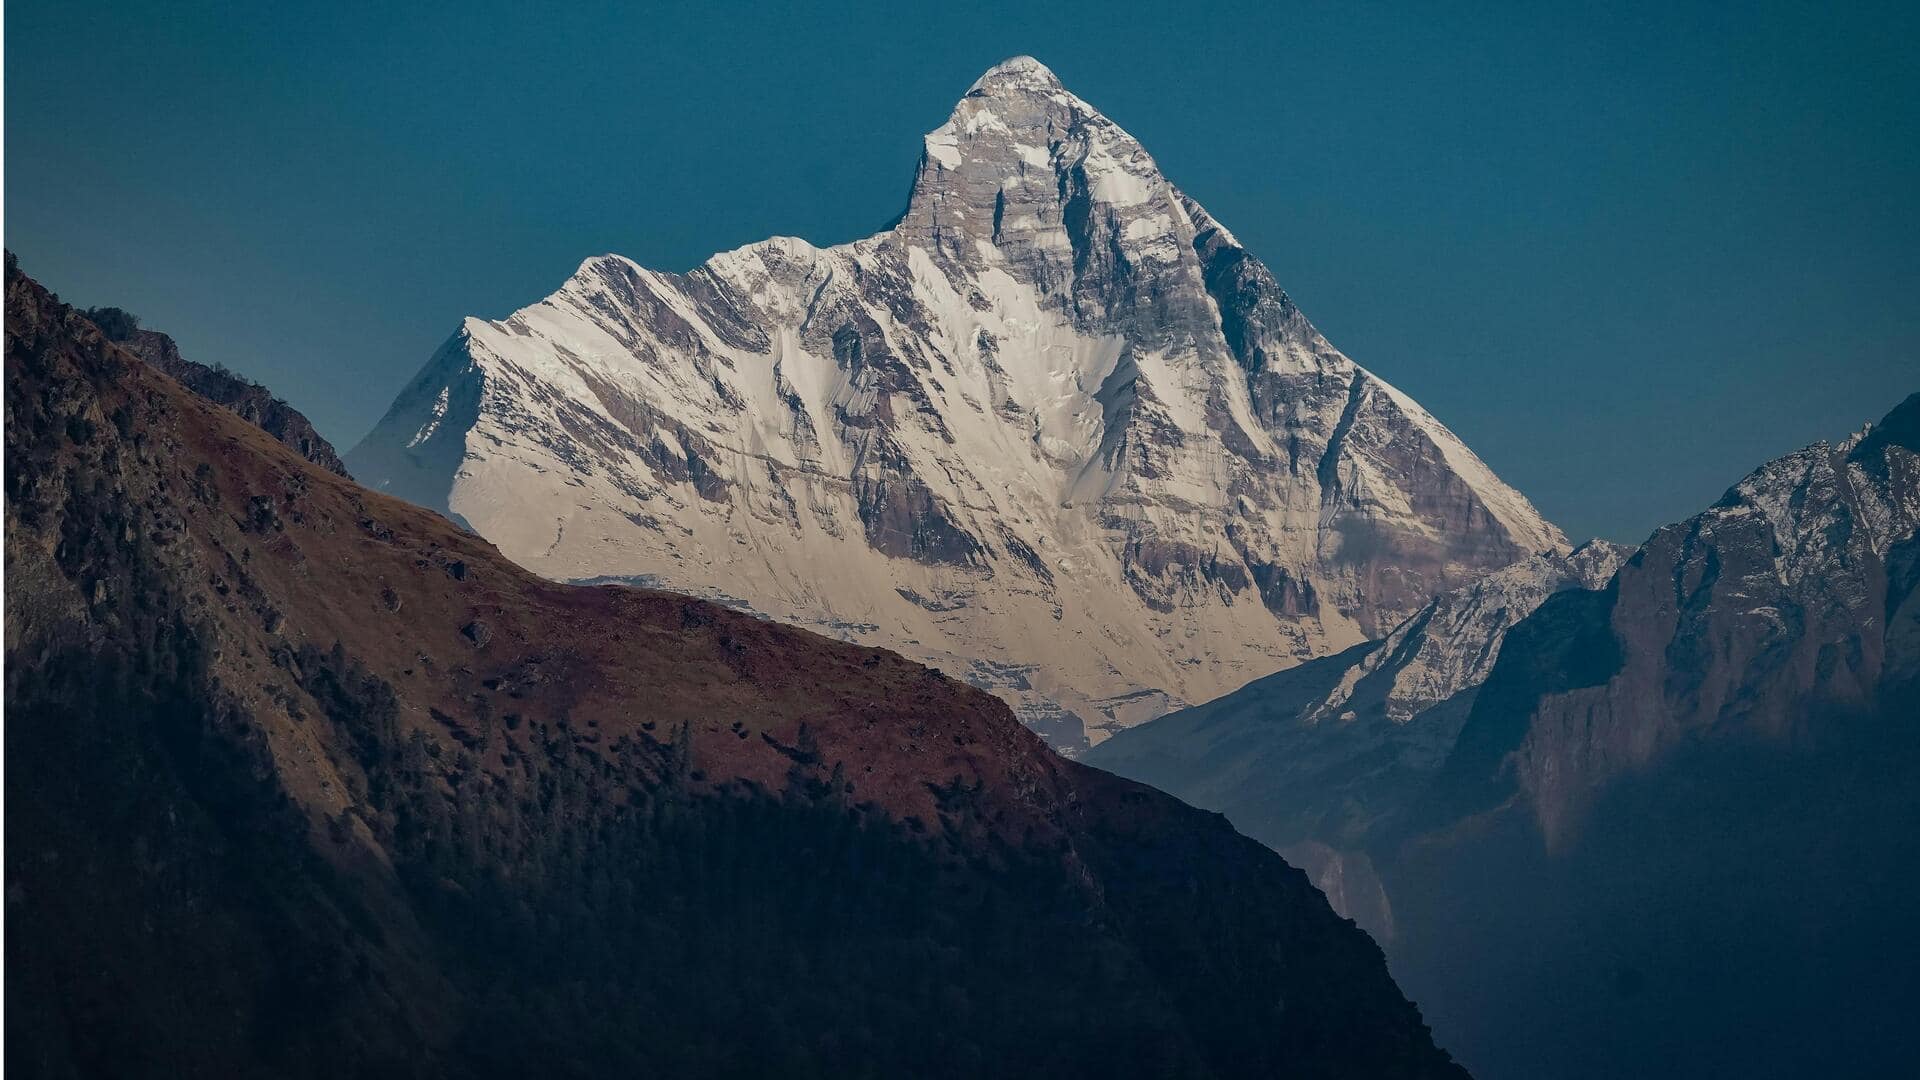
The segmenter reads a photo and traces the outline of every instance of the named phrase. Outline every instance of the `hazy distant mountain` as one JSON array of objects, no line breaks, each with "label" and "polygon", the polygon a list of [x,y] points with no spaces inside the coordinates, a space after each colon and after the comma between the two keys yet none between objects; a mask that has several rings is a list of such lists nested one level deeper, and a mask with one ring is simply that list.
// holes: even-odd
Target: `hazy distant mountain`
[{"label": "hazy distant mountain", "polygon": [[1455,745],[1480,684],[1491,670],[1506,632],[1558,591],[1601,588],[1630,550],[1596,539],[1565,555],[1534,556],[1434,599],[1383,638],[1266,677],[1220,699],[1158,719],[1100,744],[1085,759],[1091,764],[1150,782],[1201,806],[1225,812],[1238,826],[1305,867],[1342,913],[1354,918],[1383,941],[1392,936],[1392,911],[1366,854],[1368,838],[1380,820],[1400,812],[1425,791]]},{"label": "hazy distant mountain", "polygon": [[6,293],[6,1066],[20,1076],[724,1076],[1237,1075],[1457,1077],[1365,936],[1334,914],[1302,874],[1219,820],[1151,790],[1059,758],[994,698],[892,654],[830,640],[685,597],[621,587],[568,587],[538,580],[440,517],[351,484],[131,357],[7,261]]},{"label": "hazy distant mountain", "polygon": [[555,579],[629,578],[741,602],[778,618],[910,652],[1006,697],[1030,724],[1068,752],[1187,701],[1205,700],[1277,669],[1380,635],[1438,594],[1533,555],[1566,551],[1565,538],[1424,409],[1331,347],[1225,227],[1168,181],[1138,142],[1025,56],[988,70],[927,140],[905,215],[882,234],[826,250],[783,237],[722,254],[687,274],[656,273],[615,255],[588,260],[556,294],[499,322],[468,318],[348,460],[370,484],[457,516],[522,565]]},{"label": "hazy distant mountain", "polygon": [[1442,1041],[1485,1077],[1894,1075],[1911,1070],[1910,1015],[1920,1000],[1920,925],[1910,914],[1920,875],[1920,593],[1920,394],[1838,447],[1820,443],[1760,467],[1703,514],[1657,531],[1601,588],[1555,591],[1503,635],[1485,635],[1498,659],[1439,701],[1394,710],[1395,656],[1425,652],[1431,642],[1418,616],[1396,633],[1410,648],[1370,647],[1278,675],[1218,702],[1156,721],[1096,749],[1094,761],[1225,813],[1242,829],[1309,862],[1326,888],[1387,940],[1395,973],[1426,1008]]}]

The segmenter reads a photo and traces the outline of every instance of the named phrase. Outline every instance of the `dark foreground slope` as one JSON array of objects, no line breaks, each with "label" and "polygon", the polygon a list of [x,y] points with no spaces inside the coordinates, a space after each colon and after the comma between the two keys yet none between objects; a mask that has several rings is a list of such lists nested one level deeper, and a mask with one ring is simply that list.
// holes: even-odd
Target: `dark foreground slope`
[{"label": "dark foreground slope", "polygon": [[8,263],[6,352],[7,1064],[23,1075],[917,1075],[1011,1073],[1356,1076],[1458,1076],[1388,976],[1379,951],[1291,868],[1211,815],[1054,756],[996,700],[892,655],[843,645],[680,597],[615,587],[574,589],[534,580],[440,518],[339,479],[125,354]]},{"label": "dark foreground slope", "polygon": [[[1837,446],[1818,444],[1760,467],[1704,513],[1658,531],[1599,588],[1553,591],[1507,633],[1487,677],[1399,726],[1364,715],[1303,724],[1301,706],[1323,697],[1344,671],[1335,660],[1117,737],[1096,760],[1230,815],[1249,834],[1277,845],[1322,844],[1340,856],[1350,893],[1362,868],[1372,912],[1390,912],[1392,970],[1427,1011],[1442,1042],[1484,1077],[1732,1076],[1761,1077],[1912,1075],[1920,1054],[1910,1017],[1920,1004],[1920,921],[1912,916],[1920,873],[1920,394],[1865,432]],[[1144,754],[1160,726],[1205,739],[1206,755]]]}]

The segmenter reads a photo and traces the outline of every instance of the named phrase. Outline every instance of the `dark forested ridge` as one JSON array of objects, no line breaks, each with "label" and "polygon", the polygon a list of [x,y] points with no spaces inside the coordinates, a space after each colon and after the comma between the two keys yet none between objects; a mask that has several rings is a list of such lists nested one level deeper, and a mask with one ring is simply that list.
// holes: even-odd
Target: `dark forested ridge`
[{"label": "dark forested ridge", "polygon": [[996,700],[891,654],[844,645],[681,597],[616,587],[566,588],[530,578],[445,521],[332,475],[130,357],[8,262],[7,277],[7,1064],[23,1076],[944,1075],[998,1074],[1455,1076],[1369,939],[1331,911],[1302,875],[1210,814],[1056,757]]}]

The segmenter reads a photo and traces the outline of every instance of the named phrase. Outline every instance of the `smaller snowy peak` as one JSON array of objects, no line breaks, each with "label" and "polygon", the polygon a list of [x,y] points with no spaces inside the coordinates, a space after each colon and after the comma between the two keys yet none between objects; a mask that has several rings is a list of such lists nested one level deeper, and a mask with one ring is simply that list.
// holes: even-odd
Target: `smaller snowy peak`
[{"label": "smaller snowy peak", "polygon": [[1464,587],[1439,596],[1391,632],[1380,648],[1366,655],[1309,716],[1310,721],[1338,715],[1347,708],[1360,679],[1372,675],[1383,682],[1385,715],[1394,723],[1404,723],[1483,682],[1491,672],[1506,632],[1555,593],[1570,589],[1602,589],[1631,552],[1625,546],[1595,538],[1566,555],[1542,554],[1493,572]]},{"label": "smaller snowy peak", "polygon": [[1005,60],[992,67],[971,85],[968,94],[989,93],[1002,89],[1023,89],[1045,91],[1063,90],[1063,85],[1053,71],[1032,56],[1020,55]]},{"label": "smaller snowy peak", "polygon": [[1779,585],[1828,589],[1844,574],[1844,565],[1870,557],[1885,558],[1894,545],[1905,542],[1920,526],[1920,497],[1916,497],[1916,478],[1920,478],[1920,455],[1912,447],[1920,433],[1918,394],[1877,424],[1870,424],[1834,445],[1821,441],[1762,465],[1729,489],[1718,503],[1693,519],[1666,527],[1656,534],[1697,535],[1727,547],[1744,545],[1765,556]]},{"label": "smaller snowy peak", "polygon": [[1566,576],[1577,587],[1586,590],[1597,590],[1605,587],[1619,567],[1634,551],[1631,547],[1603,539],[1595,538],[1582,543],[1562,558],[1562,563]]}]

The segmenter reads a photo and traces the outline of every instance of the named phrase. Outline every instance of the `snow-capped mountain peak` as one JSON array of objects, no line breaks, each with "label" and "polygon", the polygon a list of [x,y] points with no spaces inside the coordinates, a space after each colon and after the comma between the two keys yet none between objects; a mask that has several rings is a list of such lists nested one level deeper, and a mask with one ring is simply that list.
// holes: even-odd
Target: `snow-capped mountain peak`
[{"label": "snow-capped mountain peak", "polygon": [[1028,55],[1018,55],[1004,60],[990,68],[968,88],[968,96],[985,95],[1012,89],[1048,92],[1065,90],[1060,81],[1052,70],[1036,58]]},{"label": "snow-capped mountain peak", "polygon": [[1207,698],[1278,668],[1381,633],[1439,592],[1536,553],[1565,551],[1565,539],[1424,409],[1332,348],[1231,232],[1169,182],[1138,142],[1027,56],[985,73],[927,139],[907,210],[891,230],[832,248],[781,237],[720,254],[686,275],[656,272],[614,255],[589,260],[553,295],[502,320],[468,319],[349,460],[357,476],[458,516],[525,565],[557,578],[630,578],[734,599],[765,613],[917,654],[1007,695],[1034,725],[1069,750],[1181,702]]}]

